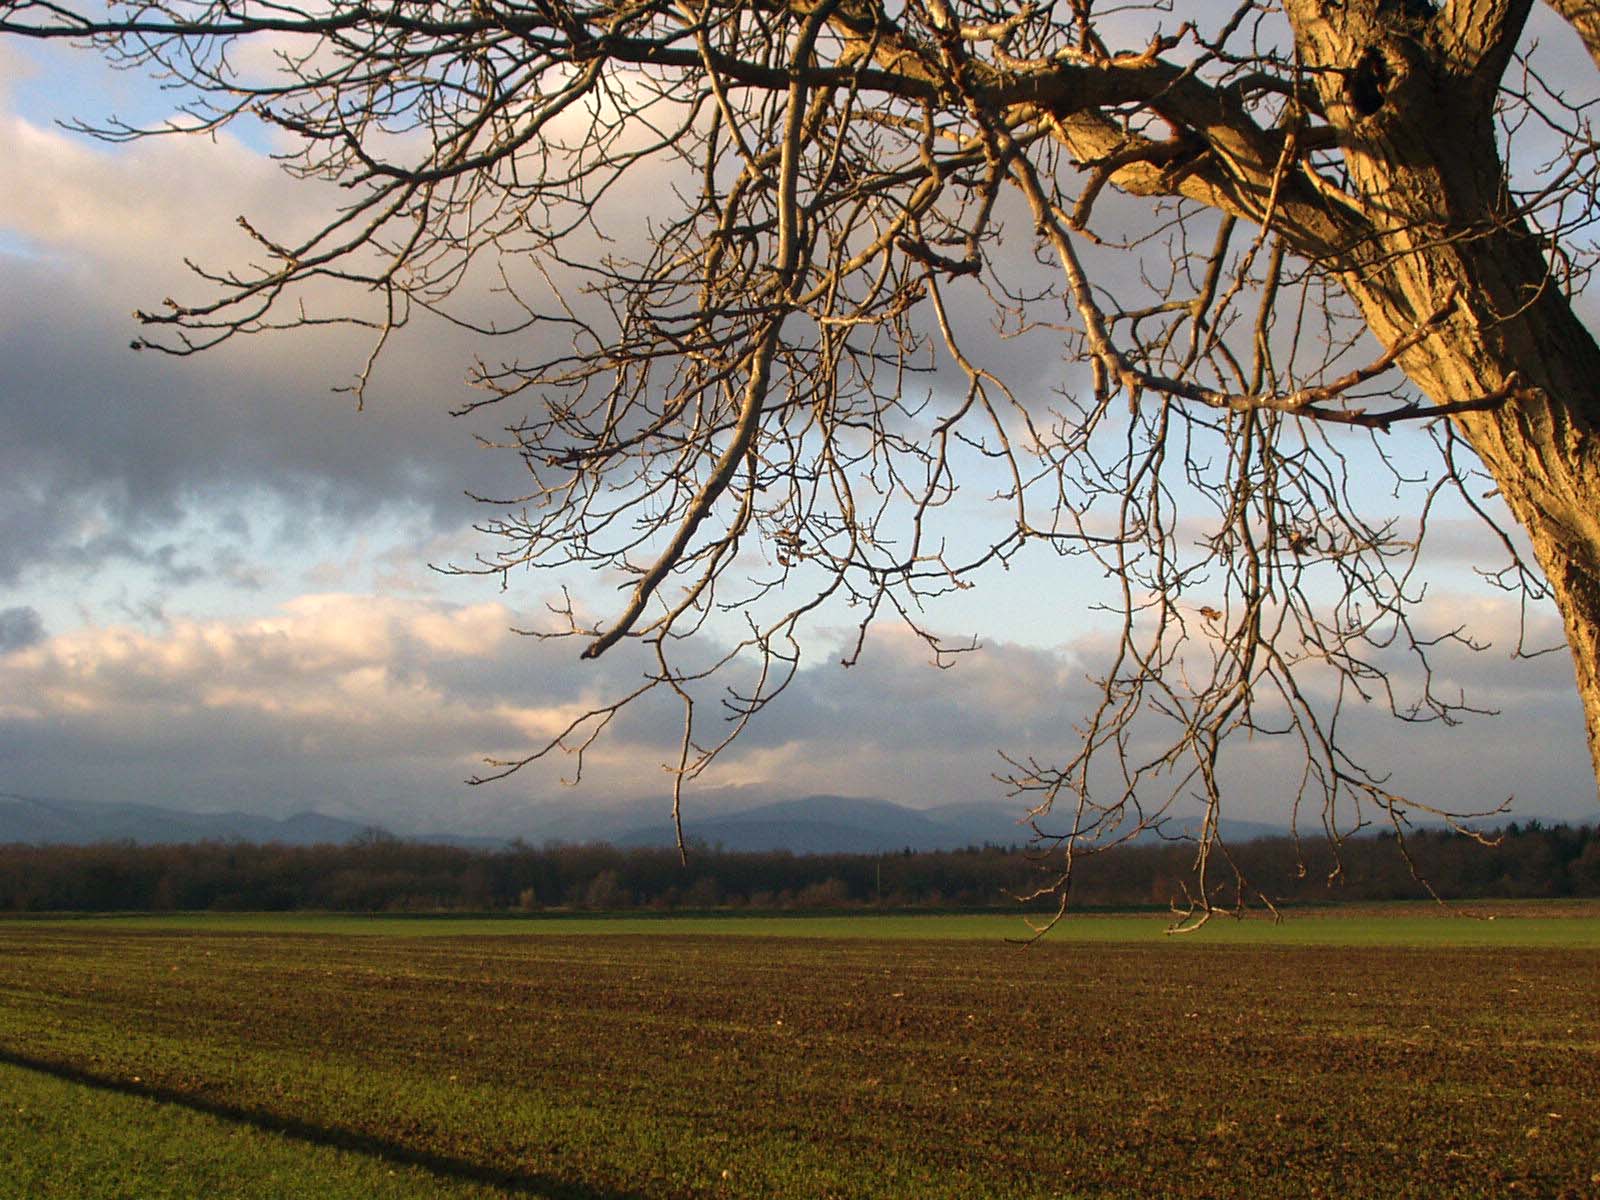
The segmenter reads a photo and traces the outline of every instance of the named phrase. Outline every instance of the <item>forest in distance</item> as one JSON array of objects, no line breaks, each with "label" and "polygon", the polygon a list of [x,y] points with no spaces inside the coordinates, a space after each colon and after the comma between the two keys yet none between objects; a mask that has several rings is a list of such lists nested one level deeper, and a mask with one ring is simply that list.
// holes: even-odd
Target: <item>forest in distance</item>
[{"label": "forest in distance", "polygon": [[[671,849],[558,844],[485,850],[406,841],[375,834],[345,844],[309,846],[220,842],[156,845],[125,844],[0,846],[0,911],[329,911],[362,912],[617,910],[1016,909],[1019,898],[1037,890],[1053,868],[1047,855],[1015,847],[983,846],[954,851],[803,855],[697,847],[684,867]],[[1403,854],[1392,833],[1346,839],[1337,851],[1322,839],[1265,838],[1229,848],[1248,903],[1311,904],[1427,899],[1429,885],[1444,899],[1600,897],[1600,828],[1533,822],[1506,825],[1489,845],[1445,831],[1419,830],[1407,835]],[[1126,845],[1079,859],[1071,893],[1074,908],[1162,907],[1181,900],[1195,850],[1191,842]]]}]

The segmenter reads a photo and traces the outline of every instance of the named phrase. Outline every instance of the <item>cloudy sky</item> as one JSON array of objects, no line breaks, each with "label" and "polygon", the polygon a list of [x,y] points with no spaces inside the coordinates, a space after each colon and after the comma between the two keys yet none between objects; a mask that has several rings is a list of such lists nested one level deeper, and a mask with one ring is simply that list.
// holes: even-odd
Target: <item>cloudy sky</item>
[{"label": "cloudy sky", "polygon": [[[134,311],[186,291],[184,256],[221,264],[248,252],[234,217],[262,213],[291,226],[322,200],[236,136],[106,146],[60,129],[56,117],[145,116],[157,103],[146,86],[75,53],[0,44],[0,506],[0,793],[286,814],[310,808],[411,829],[473,831],[562,803],[630,803],[655,820],[679,715],[666,704],[631,715],[596,745],[579,791],[565,788],[570,761],[538,766],[496,786],[466,787],[486,756],[521,753],[583,710],[628,688],[641,666],[625,650],[582,664],[573,645],[519,638],[566,582],[581,592],[596,581],[514,575],[503,592],[495,580],[445,577],[429,568],[489,550],[471,524],[485,515],[463,493],[511,489],[510,462],[476,447],[473,426],[446,413],[464,398],[469,346],[438,328],[402,340],[384,362],[364,412],[331,390],[358,366],[361,344],[338,333],[244,340],[188,361],[129,351]],[[838,666],[847,628],[818,621],[796,686],[704,782],[786,797],[821,791],[881,797],[915,805],[1002,799],[997,751],[1057,756],[1091,695],[1086,676],[1102,661],[1108,632],[1086,608],[1096,586],[1056,559],[1026,561],[932,615],[941,630],[978,636],[984,648],[940,672],[916,638],[884,626],[857,668]],[[1428,604],[1436,625],[1468,620],[1490,651],[1442,659],[1446,681],[1507,716],[1434,731],[1363,718],[1355,728],[1373,760],[1393,764],[1398,783],[1449,805],[1492,805],[1514,794],[1524,814],[1594,819],[1596,804],[1569,667],[1562,654],[1514,662],[1516,610],[1501,596],[1470,589],[1475,533],[1440,539],[1441,579]],[[1283,819],[1272,785],[1242,788],[1236,812],[1252,819]],[[1549,614],[1534,614],[1547,641],[1557,630]]]}]

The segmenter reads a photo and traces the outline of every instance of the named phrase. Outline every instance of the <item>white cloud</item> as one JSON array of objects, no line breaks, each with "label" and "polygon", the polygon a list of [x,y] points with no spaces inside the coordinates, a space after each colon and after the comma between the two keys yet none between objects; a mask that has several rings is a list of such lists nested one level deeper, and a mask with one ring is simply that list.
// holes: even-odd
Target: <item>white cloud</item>
[{"label": "white cloud", "polygon": [[[482,755],[523,755],[592,707],[632,690],[646,662],[626,644],[596,663],[579,663],[574,643],[532,641],[510,632],[527,618],[498,602],[453,606],[437,599],[348,593],[299,596],[264,615],[222,619],[175,618],[155,631],[120,625],[89,626],[32,639],[0,657],[0,763],[11,790],[112,799],[146,799],[211,809],[231,800],[268,812],[320,807],[373,819],[429,824],[428,814],[454,810],[468,833],[476,800],[502,807],[520,797],[555,796],[574,763],[562,757],[468,799],[461,780],[479,769]],[[930,804],[999,797],[1000,750],[1058,762],[1094,695],[1085,674],[1099,663],[1104,641],[1095,635],[1053,651],[998,642],[937,671],[919,639],[886,627],[849,671],[831,653],[806,669],[699,786],[752,788],[776,796],[831,791]],[[1516,663],[1492,650],[1483,656],[1446,655],[1446,679],[1471,685],[1485,703],[1511,698],[1505,719],[1478,718],[1459,729],[1405,727],[1368,710],[1346,712],[1345,735],[1369,760],[1396,766],[1398,784],[1447,807],[1475,808],[1515,792],[1524,814],[1587,817],[1594,803],[1568,665],[1558,658]],[[626,713],[599,741],[586,765],[586,797],[660,796],[681,715],[669,699]],[[1268,790],[1293,775],[1281,745],[1242,744],[1232,762],[1250,766],[1233,799],[1238,816],[1283,820],[1285,797]],[[1504,633],[1515,616],[1504,601],[1473,600],[1478,623]],[[1464,615],[1469,602],[1452,600],[1440,609]]]}]

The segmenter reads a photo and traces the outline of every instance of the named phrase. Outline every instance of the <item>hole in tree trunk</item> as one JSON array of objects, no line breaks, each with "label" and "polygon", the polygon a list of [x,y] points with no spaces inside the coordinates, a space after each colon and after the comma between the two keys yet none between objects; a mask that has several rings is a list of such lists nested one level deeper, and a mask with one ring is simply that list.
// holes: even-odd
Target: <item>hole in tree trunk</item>
[{"label": "hole in tree trunk", "polygon": [[1351,105],[1361,117],[1372,117],[1383,107],[1386,91],[1391,78],[1387,64],[1377,48],[1369,48],[1364,54],[1349,78],[1348,93]]},{"label": "hole in tree trunk", "polygon": [[1419,23],[1429,21],[1437,15],[1438,6],[1430,0],[1379,0],[1378,9],[1380,16],[1399,17],[1406,20]]}]

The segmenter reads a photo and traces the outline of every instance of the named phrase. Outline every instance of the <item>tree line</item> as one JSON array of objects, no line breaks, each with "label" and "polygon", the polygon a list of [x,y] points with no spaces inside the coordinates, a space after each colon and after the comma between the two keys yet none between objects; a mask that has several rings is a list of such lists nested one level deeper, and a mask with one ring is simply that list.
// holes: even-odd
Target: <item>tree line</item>
[{"label": "tree line", "polygon": [[[13,845],[0,848],[0,911],[290,911],[793,910],[863,908],[1017,908],[1018,899],[1040,889],[1055,865],[1034,849],[988,846],[953,851],[807,855],[698,848],[684,867],[674,850],[562,844],[473,849],[370,835],[344,845],[301,846],[220,842],[151,846],[125,842],[88,845]],[[1231,849],[1231,889],[1243,885],[1245,898],[1288,904],[1425,898],[1429,884],[1441,897],[1460,899],[1600,896],[1600,832],[1593,826],[1509,824],[1489,846],[1446,832],[1418,831],[1407,837],[1403,855],[1393,835],[1347,839],[1337,851],[1319,840],[1296,849],[1288,839],[1263,839]],[[1184,881],[1192,878],[1193,844],[1165,842],[1125,846],[1080,858],[1073,883],[1074,905],[1109,907],[1163,906],[1185,902]]]}]

